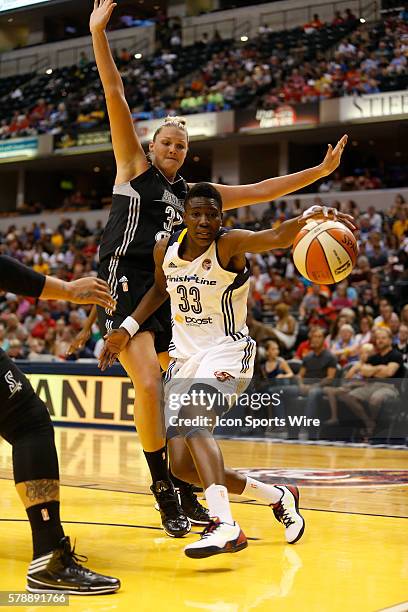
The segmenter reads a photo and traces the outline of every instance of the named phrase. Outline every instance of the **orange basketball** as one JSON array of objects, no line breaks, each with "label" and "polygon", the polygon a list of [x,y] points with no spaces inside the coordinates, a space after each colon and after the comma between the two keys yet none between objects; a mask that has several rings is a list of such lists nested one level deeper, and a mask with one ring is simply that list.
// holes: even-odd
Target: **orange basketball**
[{"label": "orange basketball", "polygon": [[332,284],[341,281],[350,274],[356,262],[358,251],[357,241],[353,233],[342,222],[327,220],[321,221],[309,221],[296,237],[293,246],[293,256],[295,265],[301,275],[316,284]]}]

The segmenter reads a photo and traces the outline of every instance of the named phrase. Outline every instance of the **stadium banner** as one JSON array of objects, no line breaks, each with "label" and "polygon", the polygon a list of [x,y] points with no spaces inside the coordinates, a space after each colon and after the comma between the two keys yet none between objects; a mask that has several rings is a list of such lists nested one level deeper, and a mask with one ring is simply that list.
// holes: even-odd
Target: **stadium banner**
[{"label": "stadium banner", "polygon": [[50,2],[50,0],[0,0],[0,12],[3,12],[18,9],[25,7],[27,8],[41,3],[44,4]]},{"label": "stadium banner", "polygon": [[27,137],[25,138],[20,138],[0,141],[0,162],[5,161],[11,161],[15,158],[28,157],[33,157],[37,155],[39,151],[39,137]]},{"label": "stadium banner", "polygon": [[[70,134],[62,134],[55,137],[54,144],[54,152],[59,155],[91,152],[103,150],[109,150],[111,147],[111,138],[109,130],[104,131],[82,132],[75,136]],[[232,110],[218,113],[202,113],[194,115],[187,115],[186,120],[190,139],[197,139],[214,137],[218,135],[234,132],[234,114]],[[141,142],[145,143],[150,141],[158,127],[163,124],[163,119],[152,120],[135,122],[135,128]]]},{"label": "stadium banner", "polygon": [[277,128],[288,126],[307,125],[315,125],[319,123],[319,103],[306,103],[294,105],[286,104],[280,106],[275,109],[266,110],[262,109],[236,111],[235,116],[235,130],[239,132]]},{"label": "stadium banner", "polygon": [[102,131],[84,132],[76,135],[72,135],[68,133],[58,135],[54,137],[54,153],[59,155],[92,152],[102,150],[109,150],[111,147],[111,137],[109,129]]},{"label": "stadium banner", "polygon": [[[216,113],[202,113],[186,116],[186,125],[190,138],[200,139],[200,137],[207,138],[213,137],[224,134],[233,132],[234,128],[234,115],[233,111],[225,111]],[[163,124],[163,119],[143,121],[135,123],[136,130],[139,137],[142,142],[149,142],[153,137],[154,133],[159,126]]]},{"label": "stadium banner", "polygon": [[[131,381],[126,377],[71,374],[26,373],[35,391],[45,403],[53,421],[63,424],[68,423],[77,425],[103,425],[111,427],[122,426],[133,427],[133,417],[134,391]],[[100,372],[95,365],[94,368],[96,372]],[[53,367],[48,366],[48,373]]]},{"label": "stadium banner", "polygon": [[330,100],[322,100],[321,107],[320,119],[322,123],[341,122],[353,121],[356,122],[362,122],[381,119],[388,120],[386,119],[394,120],[399,116],[402,118],[406,118],[408,111],[408,91],[394,91],[385,93],[371,94],[360,96],[351,96]]}]

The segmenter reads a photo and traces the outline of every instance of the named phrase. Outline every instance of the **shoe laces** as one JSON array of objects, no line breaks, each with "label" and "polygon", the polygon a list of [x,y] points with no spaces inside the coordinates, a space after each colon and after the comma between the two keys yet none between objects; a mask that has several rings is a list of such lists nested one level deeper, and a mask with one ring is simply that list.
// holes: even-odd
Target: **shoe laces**
[{"label": "shoe laces", "polygon": [[203,510],[203,508],[194,492],[193,487],[194,486],[188,486],[186,487],[181,488],[183,489],[179,489],[179,497],[181,504],[183,501],[183,499],[187,500],[193,507],[194,509],[199,510]]},{"label": "shoe laces", "polygon": [[211,519],[210,523],[206,526],[201,534],[201,539],[207,538],[207,537],[211,536],[213,532],[217,530],[220,526],[221,524],[219,520],[215,519],[217,520]]},{"label": "shoe laces", "polygon": [[67,548],[64,552],[64,560],[67,566],[80,570],[87,570],[78,562],[83,562],[83,563],[88,561],[88,557],[84,556],[85,555],[80,555],[75,552],[76,541],[75,539],[72,549],[67,547]]},{"label": "shoe laces", "polygon": [[279,504],[274,508],[277,519],[284,524],[285,528],[287,528],[291,525],[295,523],[295,522],[291,517],[287,508],[285,508],[281,501]]}]

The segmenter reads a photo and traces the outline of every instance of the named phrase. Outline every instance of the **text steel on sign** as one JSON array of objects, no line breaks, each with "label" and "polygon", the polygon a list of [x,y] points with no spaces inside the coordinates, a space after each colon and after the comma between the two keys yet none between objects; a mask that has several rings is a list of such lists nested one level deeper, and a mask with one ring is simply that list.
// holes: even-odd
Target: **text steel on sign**
[{"label": "text steel on sign", "polygon": [[408,112],[408,91],[396,91],[384,93],[350,97],[345,97],[340,99],[339,116],[340,121],[356,120],[386,117],[400,115],[406,115]]}]

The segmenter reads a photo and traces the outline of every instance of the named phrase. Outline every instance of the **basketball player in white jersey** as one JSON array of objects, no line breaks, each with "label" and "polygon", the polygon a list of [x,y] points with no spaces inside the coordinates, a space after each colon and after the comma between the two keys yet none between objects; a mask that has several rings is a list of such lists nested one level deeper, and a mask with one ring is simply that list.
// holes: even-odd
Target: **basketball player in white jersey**
[{"label": "basketball player in white jersey", "polygon": [[[170,296],[173,330],[169,353],[173,360],[167,371],[165,386],[165,411],[171,468],[178,477],[203,486],[212,521],[204,530],[199,540],[185,547],[186,556],[200,558],[227,552],[238,552],[247,546],[247,539],[237,523],[233,520],[227,491],[270,504],[278,521],[284,524],[287,543],[295,543],[303,536],[304,520],[298,511],[299,495],[297,487],[267,485],[225,468],[221,451],[212,433],[217,418],[231,408],[231,403],[248,385],[252,377],[255,355],[255,342],[249,337],[246,322],[249,273],[245,252],[261,253],[274,248],[286,248],[290,246],[299,230],[310,218],[323,218],[321,210],[310,209],[302,216],[283,223],[279,228],[257,232],[222,229],[222,199],[218,190],[207,182],[194,185],[186,197],[184,219],[187,228],[157,243],[154,251],[155,266],[155,282],[131,316],[124,320],[119,329],[108,334],[100,360],[101,369],[111,364],[148,317]],[[329,208],[325,213],[341,220],[354,230],[350,217]],[[195,467],[191,467],[191,456]]]}]

